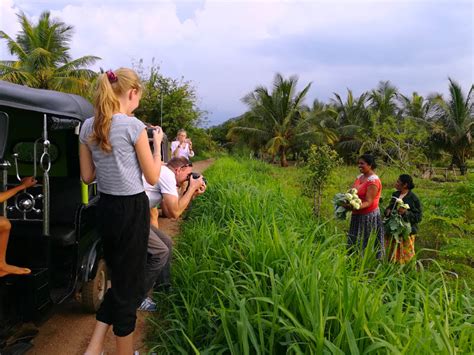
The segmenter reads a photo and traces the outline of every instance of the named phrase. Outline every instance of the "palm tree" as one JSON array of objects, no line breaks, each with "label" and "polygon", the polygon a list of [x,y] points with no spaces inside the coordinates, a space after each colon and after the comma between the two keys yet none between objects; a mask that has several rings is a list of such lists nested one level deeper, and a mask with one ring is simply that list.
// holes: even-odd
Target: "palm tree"
[{"label": "palm tree", "polygon": [[17,56],[17,60],[10,61],[4,60],[0,61],[0,79],[11,82],[37,88],[48,89],[78,94],[85,95],[96,75],[94,71],[84,68],[93,64],[101,58],[94,56],[85,56],[72,60],[69,51],[69,46],[72,36],[73,27],[66,24],[56,19],[51,19],[49,11],[45,11],[41,14],[37,24],[31,23],[23,12],[18,15],[21,26],[21,30],[17,35],[15,40],[3,31],[0,31],[0,38],[5,39],[11,54]]},{"label": "palm tree", "polygon": [[337,123],[338,114],[337,110],[331,105],[326,104],[315,99],[309,112],[308,123],[309,124],[308,131],[313,137],[311,144],[319,144],[334,145],[340,139],[337,131],[338,127],[338,121]]},{"label": "palm tree", "polygon": [[274,156],[279,153],[281,166],[288,166],[287,159],[287,154],[288,150],[294,143],[297,138],[312,133],[304,130],[307,126],[306,123],[309,118],[307,114],[308,108],[303,105],[303,101],[311,85],[311,82],[301,91],[296,94],[296,87],[298,80],[296,76],[292,76],[288,79],[284,79],[281,74],[276,74],[274,80],[272,91],[270,93],[267,88],[260,86],[243,98],[243,102],[247,104],[250,110],[245,115],[245,124],[234,127],[229,131],[229,136],[239,136],[249,140],[256,139],[264,145],[267,152]]},{"label": "palm tree", "polygon": [[413,92],[411,98],[407,97],[402,94],[398,94],[398,99],[401,105],[401,110],[400,114],[407,118],[412,118],[424,121],[428,120],[432,112],[432,106],[431,101],[426,99],[422,96],[420,96],[417,92]]},{"label": "palm tree", "polygon": [[378,123],[382,123],[385,118],[392,116],[395,116],[397,112],[397,107],[396,100],[398,93],[398,89],[388,81],[381,81],[376,89],[372,91],[369,97],[369,104],[370,108],[377,118]]},{"label": "palm tree", "polygon": [[359,132],[361,141],[363,142],[360,147],[360,151],[371,151],[377,155],[379,154],[391,160],[393,160],[384,148],[385,139],[382,133],[382,125],[391,125],[396,117],[398,112],[398,109],[396,100],[398,92],[397,88],[392,85],[389,81],[380,81],[376,89],[372,90],[368,97],[368,115],[365,122],[362,123],[362,131]]},{"label": "palm tree", "polygon": [[338,152],[347,160],[351,159],[353,155],[359,153],[363,143],[362,133],[370,121],[369,118],[369,112],[366,106],[368,99],[368,93],[363,93],[358,97],[354,97],[353,92],[349,89],[347,89],[347,98],[345,102],[338,93],[334,93],[335,98],[331,100],[333,106],[338,114],[336,121],[337,123],[337,130],[339,137],[339,141],[336,146]]},{"label": "palm tree", "polygon": [[311,108],[303,107],[303,115],[304,119],[300,120],[295,128],[295,132],[296,132],[291,149],[295,157],[302,157],[306,160],[308,156],[309,150],[312,145],[320,146],[321,145],[334,145],[339,139],[338,132],[337,117],[338,113],[332,105],[326,104],[314,98]]},{"label": "palm tree", "polygon": [[[409,140],[413,141],[417,140],[418,148],[422,151],[424,156],[427,160],[428,166],[424,163],[419,163],[418,165],[422,170],[431,169],[431,163],[432,161],[440,158],[439,149],[436,145],[435,140],[429,138],[429,130],[435,128],[436,126],[432,121],[435,112],[432,97],[425,98],[416,92],[413,92],[411,97],[408,97],[402,94],[398,94],[398,99],[400,106],[399,119],[404,121],[404,122],[412,120],[415,133],[411,134]],[[416,138],[425,135],[427,139],[421,140]]]},{"label": "palm tree", "polygon": [[349,89],[347,89],[347,98],[345,102],[344,102],[339,94],[334,93],[335,99],[331,99],[332,104],[333,104],[338,112],[338,124],[341,126],[351,125],[355,125],[362,126],[367,120],[368,113],[367,110],[366,105],[368,98],[368,93],[363,93],[358,97],[354,97],[353,92]]},{"label": "palm tree", "polygon": [[473,151],[474,119],[474,86],[472,84],[467,96],[464,96],[461,86],[449,77],[449,88],[450,98],[446,101],[440,96],[433,98],[436,111],[432,128],[432,137],[444,151],[448,152],[451,156],[453,165],[457,165],[463,175],[467,172],[466,160],[472,155]]}]

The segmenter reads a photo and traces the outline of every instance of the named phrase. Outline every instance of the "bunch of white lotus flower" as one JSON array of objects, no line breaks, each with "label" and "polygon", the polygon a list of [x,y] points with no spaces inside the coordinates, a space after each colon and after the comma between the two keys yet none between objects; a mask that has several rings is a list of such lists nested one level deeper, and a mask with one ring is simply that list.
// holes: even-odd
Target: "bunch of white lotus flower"
[{"label": "bunch of white lotus flower", "polygon": [[410,208],[408,204],[404,203],[404,201],[403,200],[399,198],[393,197],[394,198],[396,202],[395,203],[395,209],[403,208],[404,209],[408,209]]},{"label": "bunch of white lotus flower", "polygon": [[357,191],[358,193],[357,189],[353,188],[351,188],[345,195],[346,198],[348,203],[356,210],[360,209],[360,207],[362,203],[361,199],[358,196]]},{"label": "bunch of white lotus flower", "polygon": [[348,209],[344,205],[351,204],[352,208],[356,210],[360,209],[362,202],[357,194],[357,189],[352,188],[345,193],[337,193],[334,197],[333,201],[335,208],[335,212],[336,218],[341,219],[345,219]]},{"label": "bunch of white lotus flower", "polygon": [[402,208],[407,210],[410,209],[409,205],[405,203],[402,199],[394,197],[395,201],[394,207],[389,216],[385,217],[383,221],[386,235],[391,237],[395,239],[398,244],[409,237],[411,230],[411,226],[410,222],[406,220],[398,213],[398,209]]}]

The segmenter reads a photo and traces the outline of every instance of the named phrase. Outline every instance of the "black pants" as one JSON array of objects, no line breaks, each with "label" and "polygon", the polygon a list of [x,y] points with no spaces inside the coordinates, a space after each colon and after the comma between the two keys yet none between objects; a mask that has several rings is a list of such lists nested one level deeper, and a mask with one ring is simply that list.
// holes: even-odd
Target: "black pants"
[{"label": "black pants", "polygon": [[136,316],[136,311],[146,293],[144,280],[150,218],[149,214],[148,199],[144,192],[139,194],[130,196],[114,196],[101,193],[97,212],[99,232],[103,240],[104,257],[111,274],[111,287],[106,293],[103,302],[96,315],[97,320],[113,326],[114,335],[122,337],[128,335],[135,330]]},{"label": "black pants", "polygon": [[172,253],[172,239],[162,231],[153,226],[150,225],[148,245],[148,253],[145,277],[145,288],[149,291],[156,284],[157,289],[169,287],[171,283],[171,277],[170,273]]}]

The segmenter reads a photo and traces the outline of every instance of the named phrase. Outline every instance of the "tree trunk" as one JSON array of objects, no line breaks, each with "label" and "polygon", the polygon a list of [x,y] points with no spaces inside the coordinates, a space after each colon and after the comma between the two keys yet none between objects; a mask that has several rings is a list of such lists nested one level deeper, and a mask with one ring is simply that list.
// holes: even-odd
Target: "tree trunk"
[{"label": "tree trunk", "polygon": [[270,163],[273,164],[275,163],[275,154],[273,153],[272,152],[271,157]]},{"label": "tree trunk", "polygon": [[460,169],[461,175],[466,175],[467,171],[467,167],[466,160],[467,153],[463,152],[462,152],[460,157],[459,158],[459,163],[458,165]]},{"label": "tree trunk", "polygon": [[451,164],[453,167],[454,170],[454,165],[456,165],[460,170],[461,175],[466,175],[467,171],[466,159],[464,155],[458,155],[454,156],[453,154],[452,162]]},{"label": "tree trunk", "polygon": [[286,149],[282,147],[280,149],[280,155],[281,167],[287,167],[288,165],[288,164],[286,156]]}]

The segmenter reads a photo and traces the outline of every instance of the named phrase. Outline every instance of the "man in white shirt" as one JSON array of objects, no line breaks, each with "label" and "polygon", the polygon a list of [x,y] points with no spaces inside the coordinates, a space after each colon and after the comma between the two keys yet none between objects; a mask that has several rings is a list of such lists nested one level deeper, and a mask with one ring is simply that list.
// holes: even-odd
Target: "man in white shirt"
[{"label": "man in white shirt", "polygon": [[[204,193],[206,189],[202,176],[195,179],[190,175],[192,172],[192,163],[187,159],[183,157],[172,158],[161,170],[159,181],[156,185],[150,185],[144,181],[145,190],[150,202],[151,215],[154,220],[151,221],[148,248],[148,255],[146,269],[145,283],[147,291],[151,289],[155,284],[164,290],[170,286],[170,271],[172,251],[172,241],[170,237],[158,229],[157,216],[153,211],[159,203],[161,207],[164,215],[170,218],[179,218],[194,197]],[[142,303],[139,310],[152,311],[156,311],[156,305],[148,296]],[[178,190],[187,184],[188,185],[184,193],[180,195]]]}]

